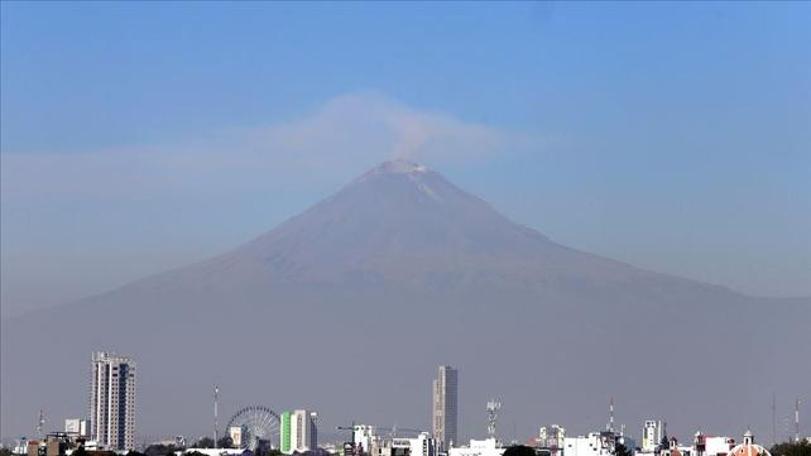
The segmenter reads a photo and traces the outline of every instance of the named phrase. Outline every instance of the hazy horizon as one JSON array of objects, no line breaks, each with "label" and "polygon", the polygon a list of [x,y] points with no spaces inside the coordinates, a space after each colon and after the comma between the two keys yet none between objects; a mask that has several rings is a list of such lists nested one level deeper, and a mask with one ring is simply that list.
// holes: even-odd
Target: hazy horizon
[{"label": "hazy horizon", "polygon": [[[648,271],[564,246],[499,214],[498,210],[427,167],[404,161],[383,163],[348,183],[337,192],[266,233],[206,261],[156,275],[80,302],[3,321],[2,344],[3,436],[26,430],[26,410],[40,402],[56,420],[75,415],[85,408],[86,369],[82,367],[88,353],[102,349],[132,355],[139,365],[138,433],[155,436],[168,430],[192,436],[210,427],[210,388],[213,383],[230,392],[227,411],[253,402],[278,410],[305,405],[318,409],[326,426],[355,421],[426,426],[429,391],[426,374],[438,363],[452,363],[463,371],[460,402],[462,436],[480,436],[481,404],[495,394],[505,401],[504,417],[513,422],[512,436],[530,436],[540,423],[561,422],[578,434],[603,427],[607,397],[614,397],[634,435],[643,419],[665,416],[674,435],[691,435],[696,427],[733,436],[745,425],[761,435],[768,429],[768,391],[778,393],[784,414],[786,395],[804,395],[809,366],[795,360],[811,348],[806,322],[811,321],[811,299],[790,302],[749,298],[722,288]],[[746,369],[746,375],[728,377],[729,365]],[[728,329],[749,337],[718,337]],[[253,375],[233,375],[237,367],[246,366]],[[29,337],[32,326],[40,336]]]}]

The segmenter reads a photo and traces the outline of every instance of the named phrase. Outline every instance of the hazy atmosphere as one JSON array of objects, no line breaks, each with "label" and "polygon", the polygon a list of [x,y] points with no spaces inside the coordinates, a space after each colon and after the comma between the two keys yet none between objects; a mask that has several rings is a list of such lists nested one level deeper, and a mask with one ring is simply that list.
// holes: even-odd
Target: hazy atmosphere
[{"label": "hazy atmosphere", "polygon": [[[210,431],[210,388],[222,387],[226,415],[245,403],[318,410],[328,437],[338,424],[369,422],[428,428],[431,417],[431,381],[439,364],[459,367],[461,440],[485,435],[485,400],[504,398],[502,436],[522,443],[544,423],[562,422],[576,435],[603,428],[609,397],[635,435],[645,419],[666,417],[673,432],[687,438],[700,428],[737,437],[749,426],[773,444],[788,434],[792,400],[811,394],[811,145],[811,2],[492,3],[0,2],[0,314],[2,318],[2,440],[33,432],[38,409],[47,409],[53,425],[86,412],[90,352],[109,350],[134,356],[138,363],[138,441],[179,434],[197,437]],[[777,419],[768,407],[777,396]]]},{"label": "hazy atmosphere", "polygon": [[756,296],[811,296],[811,58],[808,3],[764,4],[548,4],[322,5],[304,9],[282,4],[2,4],[2,312],[7,315],[77,299],[152,273],[201,259],[253,237],[321,198],[378,161],[397,156],[413,157],[438,169],[520,222],[538,229],[559,242],[654,269],[727,286]]}]

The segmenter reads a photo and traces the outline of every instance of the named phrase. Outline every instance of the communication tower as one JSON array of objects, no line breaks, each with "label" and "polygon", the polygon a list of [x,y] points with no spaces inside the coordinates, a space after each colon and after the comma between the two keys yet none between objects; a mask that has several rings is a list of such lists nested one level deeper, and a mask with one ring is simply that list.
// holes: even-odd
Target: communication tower
[{"label": "communication tower", "polygon": [[498,413],[502,405],[500,401],[501,400],[493,399],[489,401],[488,400],[486,408],[488,415],[488,434],[490,438],[496,438],[496,428]]},{"label": "communication tower", "polygon": [[43,433],[45,422],[46,422],[44,410],[40,409],[39,411],[37,424],[36,429],[36,433],[39,438],[43,438],[44,434]]}]

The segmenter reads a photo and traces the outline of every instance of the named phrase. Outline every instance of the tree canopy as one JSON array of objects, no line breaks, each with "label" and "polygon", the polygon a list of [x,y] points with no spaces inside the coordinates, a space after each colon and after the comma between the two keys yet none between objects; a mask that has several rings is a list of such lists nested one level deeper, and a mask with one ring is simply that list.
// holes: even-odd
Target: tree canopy
[{"label": "tree canopy", "polygon": [[514,445],[507,448],[503,454],[503,456],[536,456],[536,453],[534,449],[528,446],[524,445]]},{"label": "tree canopy", "polygon": [[212,438],[208,437],[203,437],[196,442],[191,446],[194,448],[213,448],[214,446],[214,441]]},{"label": "tree canopy", "polygon": [[222,437],[217,440],[217,447],[220,448],[232,448],[233,446],[233,442],[231,438],[231,437],[226,435]]},{"label": "tree canopy", "polygon": [[616,443],[615,448],[615,456],[633,456],[634,452],[623,444],[621,443]]},{"label": "tree canopy", "polygon": [[147,447],[144,451],[145,456],[171,456],[179,449],[172,445],[154,444]]},{"label": "tree canopy", "polygon": [[774,445],[770,450],[771,456],[811,456],[811,443],[806,440],[798,442],[787,442]]}]

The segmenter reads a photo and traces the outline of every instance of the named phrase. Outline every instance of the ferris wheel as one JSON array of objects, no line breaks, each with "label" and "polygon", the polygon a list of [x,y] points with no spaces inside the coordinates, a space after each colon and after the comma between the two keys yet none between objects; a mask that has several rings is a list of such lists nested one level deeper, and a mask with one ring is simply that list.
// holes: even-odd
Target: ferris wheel
[{"label": "ferris wheel", "polygon": [[235,447],[247,449],[254,451],[262,444],[268,445],[272,448],[279,448],[279,438],[280,420],[278,414],[269,408],[263,406],[255,405],[246,407],[240,410],[229,420],[226,431],[233,438]]}]

